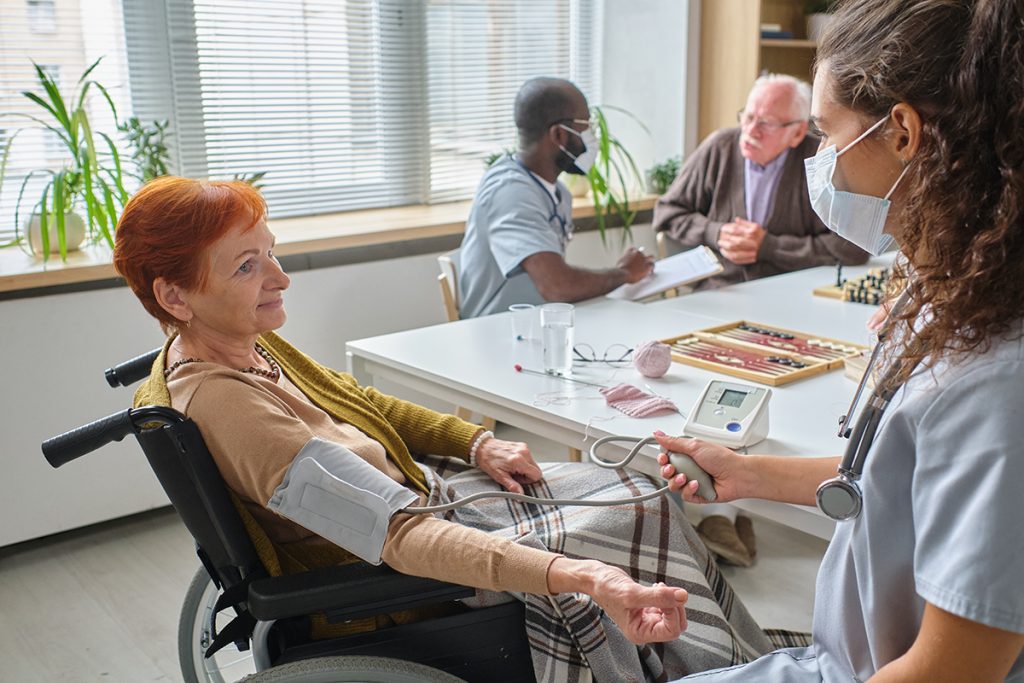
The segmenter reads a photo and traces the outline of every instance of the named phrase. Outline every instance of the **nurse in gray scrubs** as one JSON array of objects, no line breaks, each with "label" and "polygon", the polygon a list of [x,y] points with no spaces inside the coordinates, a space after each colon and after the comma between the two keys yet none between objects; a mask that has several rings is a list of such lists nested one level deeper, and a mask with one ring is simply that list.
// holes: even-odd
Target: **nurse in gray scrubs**
[{"label": "nurse in gray scrubs", "polygon": [[[822,139],[818,154],[807,161],[809,194],[816,211],[832,230],[876,255],[895,241],[907,261],[898,267],[909,284],[887,320],[877,366],[878,385],[853,434],[855,458],[802,459],[740,454],[702,441],[659,436],[663,449],[687,453],[715,479],[719,502],[749,497],[821,506],[840,520],[818,574],[811,647],[776,651],[746,665],[688,676],[686,681],[1024,681],[1024,220],[1024,0],[848,0],[840,3],[818,48],[811,117]],[[693,502],[696,485],[675,472],[662,454],[663,474]]]}]

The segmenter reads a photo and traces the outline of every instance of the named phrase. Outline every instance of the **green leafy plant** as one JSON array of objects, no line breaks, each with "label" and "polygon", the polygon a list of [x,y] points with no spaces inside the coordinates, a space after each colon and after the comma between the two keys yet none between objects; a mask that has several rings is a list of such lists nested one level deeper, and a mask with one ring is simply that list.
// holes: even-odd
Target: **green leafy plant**
[{"label": "green leafy plant", "polygon": [[[30,119],[55,135],[68,152],[68,159],[59,170],[37,169],[27,174],[20,187],[15,206],[15,244],[23,244],[25,240],[19,233],[21,208],[27,186],[33,177],[43,176],[48,178],[37,200],[30,205],[30,213],[40,215],[42,258],[47,261],[50,251],[50,227],[53,223],[62,261],[67,258],[66,215],[77,209],[84,209],[87,234],[93,241],[104,240],[112,247],[114,231],[119,213],[128,199],[118,149],[109,136],[92,128],[86,108],[89,91],[99,91],[117,121],[116,107],[105,87],[88,77],[103,58],[97,60],[83,72],[69,98],[63,96],[53,78],[34,61],[36,76],[42,89],[41,93],[25,91],[21,94],[42,109],[39,115],[15,114]],[[97,135],[105,145],[97,143]]]},{"label": "green leafy plant", "polygon": [[143,184],[155,178],[169,173],[168,165],[170,160],[170,152],[166,143],[166,138],[171,135],[168,131],[169,120],[154,121],[148,124],[143,124],[137,117],[131,116],[117,127],[124,135],[132,150],[132,158],[138,170],[138,178]]},{"label": "green leafy plant", "polygon": [[677,156],[655,164],[647,171],[648,188],[654,193],[659,195],[664,194],[678,175],[681,169],[681,157]]},{"label": "green leafy plant", "polygon": [[505,147],[501,151],[489,153],[484,159],[485,168],[489,168],[494,165],[497,161],[506,156],[512,156],[516,151],[512,148]]},{"label": "green leafy plant", "polygon": [[597,156],[587,176],[591,188],[590,193],[595,206],[595,215],[599,232],[603,243],[606,239],[605,229],[609,218],[618,217],[624,229],[623,240],[631,239],[631,227],[638,211],[630,205],[630,192],[643,186],[643,178],[632,155],[609,129],[605,110],[620,112],[633,120],[650,136],[650,130],[627,110],[605,104],[604,108],[595,105],[592,110],[594,133],[598,142]]},{"label": "green leafy plant", "polygon": [[237,173],[233,175],[232,180],[237,181],[241,181],[247,183],[257,190],[261,190],[264,186],[260,181],[267,175],[267,171],[259,171],[261,172],[243,173]]}]

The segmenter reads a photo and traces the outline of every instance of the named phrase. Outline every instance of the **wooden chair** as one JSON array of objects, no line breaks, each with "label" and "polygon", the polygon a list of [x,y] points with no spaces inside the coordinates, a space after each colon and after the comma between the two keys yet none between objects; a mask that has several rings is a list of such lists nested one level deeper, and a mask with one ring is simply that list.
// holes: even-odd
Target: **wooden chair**
[{"label": "wooden chair", "polygon": [[[453,322],[460,319],[459,310],[458,265],[458,249],[438,256],[438,263],[441,272],[438,276],[438,282],[441,292],[443,306],[448,321]],[[460,406],[455,408],[455,415],[464,420],[469,421],[473,413],[468,409]],[[493,431],[497,423],[493,418],[481,417],[481,424],[484,428]]]},{"label": "wooden chair", "polygon": [[[458,258],[459,254],[458,249],[438,256],[438,261],[440,272],[437,279],[441,292],[442,302],[448,322],[459,321]],[[469,421],[472,414],[470,410],[460,406],[455,408],[455,415],[461,419]],[[582,462],[582,454],[579,449],[569,448],[569,461],[574,462]],[[481,417],[481,425],[492,432],[495,428],[496,422],[493,418]]]},{"label": "wooden chair", "polygon": [[459,295],[457,270],[458,270],[457,262],[458,250],[438,256],[438,263],[441,272],[438,276],[438,282],[441,292],[443,306],[448,321],[452,322],[460,319],[459,308]]}]

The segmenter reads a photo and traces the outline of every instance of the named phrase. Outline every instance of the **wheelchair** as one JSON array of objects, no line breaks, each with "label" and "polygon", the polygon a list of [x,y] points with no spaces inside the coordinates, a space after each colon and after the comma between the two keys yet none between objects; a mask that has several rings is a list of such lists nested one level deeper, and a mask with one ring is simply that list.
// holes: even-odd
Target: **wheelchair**
[{"label": "wheelchair", "polygon": [[[182,413],[167,407],[149,406],[124,410],[47,440],[41,447],[46,460],[55,468],[130,434],[135,437],[176,512],[193,537],[201,564],[184,598],[178,629],[178,649],[183,678],[187,683],[221,683],[242,677],[251,683],[276,681],[394,683],[535,682],[531,655],[525,632],[523,604],[517,600],[483,609],[446,609],[444,616],[323,640],[310,638],[310,614],[323,614],[330,625],[389,614],[401,610],[451,604],[476,594],[472,588],[401,574],[387,567],[358,563],[272,577],[264,566],[196,425]],[[106,370],[106,380],[112,387],[127,386],[148,375],[159,348]]]}]

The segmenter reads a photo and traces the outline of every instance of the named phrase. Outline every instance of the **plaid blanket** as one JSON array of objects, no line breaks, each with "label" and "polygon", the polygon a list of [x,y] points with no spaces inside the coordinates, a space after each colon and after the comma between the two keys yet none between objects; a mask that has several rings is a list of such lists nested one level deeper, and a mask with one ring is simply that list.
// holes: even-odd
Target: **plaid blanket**
[{"label": "plaid blanket", "polygon": [[[538,683],[577,683],[593,679],[601,682],[668,681],[695,672],[747,662],[779,646],[805,642],[798,634],[762,631],[733,592],[676,502],[663,497],[641,504],[597,508],[537,506],[498,499],[485,500],[442,514],[445,518],[573,558],[592,558],[620,567],[636,580],[648,584],[660,581],[689,591],[686,611],[689,626],[678,641],[640,646],[630,643],[590,597],[584,594],[564,594],[556,596],[516,595],[526,603],[526,627]],[[544,480],[526,489],[528,494],[545,498],[604,499],[637,496],[657,488],[647,476],[626,470],[607,470],[585,463],[544,463]],[[421,460],[432,472],[430,504],[443,503],[498,486],[488,475],[459,461],[430,456]],[[488,604],[509,599],[507,595],[478,591],[477,603]]]}]

